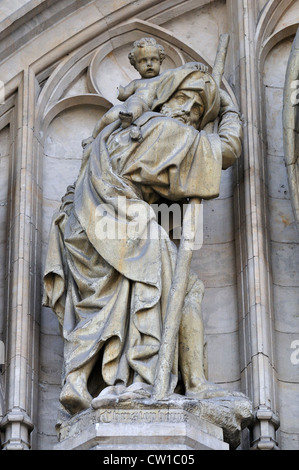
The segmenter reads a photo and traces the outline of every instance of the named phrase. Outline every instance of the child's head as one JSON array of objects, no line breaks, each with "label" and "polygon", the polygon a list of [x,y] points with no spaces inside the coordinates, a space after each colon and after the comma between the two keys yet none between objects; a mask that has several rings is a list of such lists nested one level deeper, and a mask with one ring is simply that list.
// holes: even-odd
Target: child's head
[{"label": "child's head", "polygon": [[151,78],[159,75],[160,71],[160,67],[166,55],[163,46],[159,45],[154,38],[143,38],[134,42],[132,51],[128,55],[130,62],[140,74],[142,78]]}]

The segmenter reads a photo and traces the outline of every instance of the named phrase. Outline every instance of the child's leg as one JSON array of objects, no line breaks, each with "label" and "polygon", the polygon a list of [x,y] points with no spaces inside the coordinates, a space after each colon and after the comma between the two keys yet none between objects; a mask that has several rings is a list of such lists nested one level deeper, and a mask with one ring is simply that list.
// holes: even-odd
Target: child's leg
[{"label": "child's leg", "polygon": [[92,137],[95,138],[106,126],[119,119],[120,119],[119,114],[122,109],[123,109],[123,105],[117,105],[115,106],[114,106],[102,116],[102,118],[97,122],[93,131]]},{"label": "child's leg", "polygon": [[137,118],[141,116],[143,112],[147,110],[147,107],[145,103],[140,99],[136,96],[133,96],[128,99],[125,102],[122,110],[120,110],[119,115],[121,122],[123,128],[129,127]]}]

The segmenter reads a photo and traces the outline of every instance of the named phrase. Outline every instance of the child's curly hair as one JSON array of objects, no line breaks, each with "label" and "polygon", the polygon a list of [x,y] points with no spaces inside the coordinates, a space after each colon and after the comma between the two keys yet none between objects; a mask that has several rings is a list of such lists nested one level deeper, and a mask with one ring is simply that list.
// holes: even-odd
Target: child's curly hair
[{"label": "child's curly hair", "polygon": [[140,38],[142,39],[136,41],[133,43],[133,47],[131,51],[128,56],[129,59],[132,66],[136,67],[136,63],[135,52],[137,48],[140,48],[148,46],[152,46],[157,48],[159,52],[160,62],[161,65],[166,56],[165,50],[163,46],[157,43],[155,39],[153,38]]}]

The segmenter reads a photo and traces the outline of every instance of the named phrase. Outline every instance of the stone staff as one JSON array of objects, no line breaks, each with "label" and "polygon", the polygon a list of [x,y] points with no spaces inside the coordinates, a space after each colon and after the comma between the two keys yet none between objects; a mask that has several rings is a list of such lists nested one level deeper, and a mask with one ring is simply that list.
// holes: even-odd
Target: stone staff
[{"label": "stone staff", "polygon": [[[154,398],[157,400],[162,400],[166,398],[169,387],[170,376],[176,345],[176,340],[180,326],[184,300],[189,278],[190,267],[196,235],[197,227],[198,214],[201,202],[200,198],[191,198],[186,211],[183,222],[182,236],[178,252],[175,270],[169,295],[160,350],[159,353],[154,385]],[[219,88],[221,83],[223,75],[229,40],[229,34],[223,34],[220,38],[212,74]],[[204,129],[211,134],[214,130],[214,123],[210,122]]]}]

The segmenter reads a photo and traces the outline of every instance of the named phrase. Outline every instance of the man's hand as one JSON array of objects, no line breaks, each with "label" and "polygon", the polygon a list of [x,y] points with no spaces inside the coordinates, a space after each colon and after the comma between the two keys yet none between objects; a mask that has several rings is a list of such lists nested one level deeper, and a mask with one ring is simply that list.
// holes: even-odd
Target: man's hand
[{"label": "man's hand", "polygon": [[224,115],[225,113],[232,112],[238,113],[238,112],[234,104],[232,99],[229,94],[225,91],[221,89],[220,92],[220,116]]},{"label": "man's hand", "polygon": [[205,73],[209,72],[208,71],[208,67],[205,65],[199,62],[189,62],[183,65],[185,66],[182,67],[189,69],[189,68],[192,69]]}]

